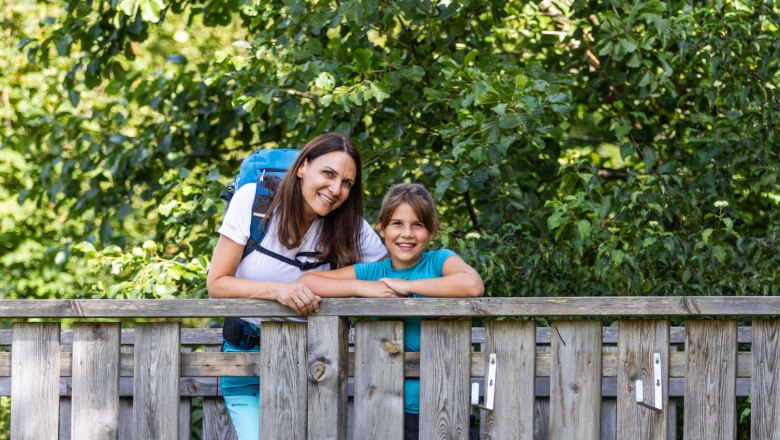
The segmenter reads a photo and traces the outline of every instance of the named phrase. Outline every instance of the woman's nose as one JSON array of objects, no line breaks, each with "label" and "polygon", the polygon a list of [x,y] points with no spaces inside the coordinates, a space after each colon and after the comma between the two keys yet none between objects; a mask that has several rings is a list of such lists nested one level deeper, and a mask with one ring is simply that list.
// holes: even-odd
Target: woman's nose
[{"label": "woman's nose", "polygon": [[342,188],[342,183],[338,179],[335,179],[330,183],[329,190],[334,196],[339,196]]}]

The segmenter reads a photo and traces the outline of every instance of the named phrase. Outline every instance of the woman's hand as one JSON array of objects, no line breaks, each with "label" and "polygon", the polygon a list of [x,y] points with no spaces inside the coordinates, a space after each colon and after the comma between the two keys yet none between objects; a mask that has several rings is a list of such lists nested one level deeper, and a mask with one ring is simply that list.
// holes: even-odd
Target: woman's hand
[{"label": "woman's hand", "polygon": [[290,308],[303,316],[308,316],[319,312],[319,307],[321,298],[313,293],[307,286],[299,282],[281,284],[276,290],[276,301]]}]

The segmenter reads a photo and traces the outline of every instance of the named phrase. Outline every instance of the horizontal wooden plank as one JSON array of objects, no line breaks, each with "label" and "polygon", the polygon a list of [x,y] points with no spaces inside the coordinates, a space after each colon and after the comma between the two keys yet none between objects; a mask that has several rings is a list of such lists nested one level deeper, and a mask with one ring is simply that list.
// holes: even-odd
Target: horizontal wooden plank
[{"label": "horizontal wooden plank", "polygon": [[[758,316],[780,316],[780,296],[746,296],[736,297],[708,296],[694,297],[682,296],[678,297],[625,297],[477,298],[370,299],[366,298],[326,299],[322,301],[320,314],[331,316],[426,316],[437,317],[461,316],[484,317],[492,316],[545,317],[568,316],[593,317],[622,317],[639,316],[643,317]],[[239,317],[243,316],[280,317],[297,316],[292,310],[276,302],[263,300],[228,299],[124,300],[80,299],[76,300],[0,300],[0,316],[7,318],[118,318],[151,317]]]},{"label": "horizontal wooden plank", "polygon": [[[227,353],[217,352],[182,352],[180,369],[182,377],[216,377],[225,375],[234,376],[246,376],[259,369],[260,353],[238,352]],[[670,357],[670,367],[669,376],[675,378],[684,378],[686,373],[686,358],[684,352],[671,352]],[[618,361],[617,352],[605,350],[602,354],[602,377],[616,378]],[[752,374],[752,352],[737,352],[737,378],[750,378]],[[420,353],[405,353],[404,362],[404,372],[407,377],[419,377],[420,367]],[[538,352],[536,356],[536,377],[549,377],[551,369],[551,352]],[[471,376],[484,376],[485,353],[474,352],[471,356]],[[120,377],[132,377],[134,365],[133,353],[121,353],[120,366]],[[63,351],[60,355],[60,377],[71,377],[72,353]],[[0,353],[0,377],[9,377],[11,373],[11,353]],[[354,353],[349,353],[349,374],[354,376]]]},{"label": "horizontal wooden plank", "polygon": [[[181,328],[181,345],[222,345],[222,328]],[[670,344],[685,344],[685,326],[670,327]],[[618,331],[617,327],[603,327],[603,336],[602,343],[607,344],[617,344]],[[551,331],[549,327],[536,327],[536,342],[541,345],[550,344]],[[738,327],[737,343],[752,343],[752,328],[748,326]],[[120,343],[128,345],[135,344],[134,328],[127,328],[122,330]],[[485,342],[485,331],[483,327],[473,327],[472,332],[472,343],[479,344]],[[12,330],[3,328],[0,332],[0,346],[11,345]],[[61,333],[61,345],[68,346],[72,344],[72,332],[64,329]],[[349,343],[354,344],[354,327],[349,330]]]},{"label": "horizontal wooden plank", "polygon": [[[218,379],[214,377],[204,377],[198,378],[189,377],[180,379],[179,386],[181,397],[191,397],[200,396],[207,397],[222,396],[218,384]],[[670,378],[669,391],[670,397],[684,397],[685,385],[685,378]],[[549,397],[550,385],[550,377],[537,377],[535,381],[535,396],[540,397]],[[617,379],[608,377],[602,379],[602,397],[616,397]],[[751,380],[747,378],[737,378],[736,384],[737,388],[736,392],[737,396],[749,396],[751,392]],[[131,397],[133,388],[132,378],[124,377],[120,379],[120,395],[124,397]],[[11,377],[0,377],[0,396],[10,396],[11,388]],[[70,396],[72,389],[70,377],[62,377],[60,381],[60,396]],[[481,395],[484,391],[484,379],[479,377],[471,377],[471,383],[479,382]],[[354,381],[351,376],[348,380],[348,396],[354,396]]]}]

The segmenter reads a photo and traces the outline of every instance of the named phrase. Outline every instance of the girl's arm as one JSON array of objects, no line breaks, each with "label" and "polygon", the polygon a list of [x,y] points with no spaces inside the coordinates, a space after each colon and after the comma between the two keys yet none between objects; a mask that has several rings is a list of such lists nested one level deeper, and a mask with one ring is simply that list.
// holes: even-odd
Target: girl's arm
[{"label": "girl's arm", "polygon": [[310,315],[319,311],[320,298],[313,293],[308,287],[298,282],[290,283],[251,280],[236,278],[235,275],[243,253],[244,247],[221,234],[213,253],[211,264],[207,277],[207,288],[210,298],[244,298],[274,300],[294,310],[302,315]]},{"label": "girl's arm", "polygon": [[391,278],[384,278],[380,280],[396,292],[404,295],[417,294],[429,297],[478,297],[484,293],[484,285],[479,273],[458,256],[450,256],[445,262],[442,269],[442,277],[416,280],[407,280]]},{"label": "girl's arm", "polygon": [[341,298],[350,297],[382,298],[399,297],[395,292],[382,282],[378,281],[371,281],[357,280],[355,270],[353,266],[348,266],[336,270],[315,272],[310,272],[302,276],[297,280],[309,288],[312,292],[321,297]]}]

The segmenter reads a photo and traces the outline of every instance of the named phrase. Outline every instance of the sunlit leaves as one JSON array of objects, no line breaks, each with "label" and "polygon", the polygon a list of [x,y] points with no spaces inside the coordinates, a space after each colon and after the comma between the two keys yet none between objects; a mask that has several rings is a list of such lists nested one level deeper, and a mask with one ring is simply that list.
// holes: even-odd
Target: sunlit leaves
[{"label": "sunlit leaves", "polygon": [[404,180],[421,182],[435,194],[443,223],[441,243],[455,248],[479,269],[492,295],[743,293],[777,293],[776,267],[778,179],[778,11],[776,6],[647,1],[579,2],[439,2],[358,0],[339,2],[123,0],[67,3],[67,11],[49,3],[45,14],[25,12],[33,25],[2,52],[0,89],[8,91],[8,105],[0,105],[4,144],[21,157],[23,165],[2,163],[2,210],[15,213],[2,219],[3,281],[21,295],[170,296],[204,294],[203,279],[224,205],[216,196],[248,152],[264,146],[300,146],[318,132],[337,131],[350,135],[363,152],[368,218],[372,221],[387,184]]}]

